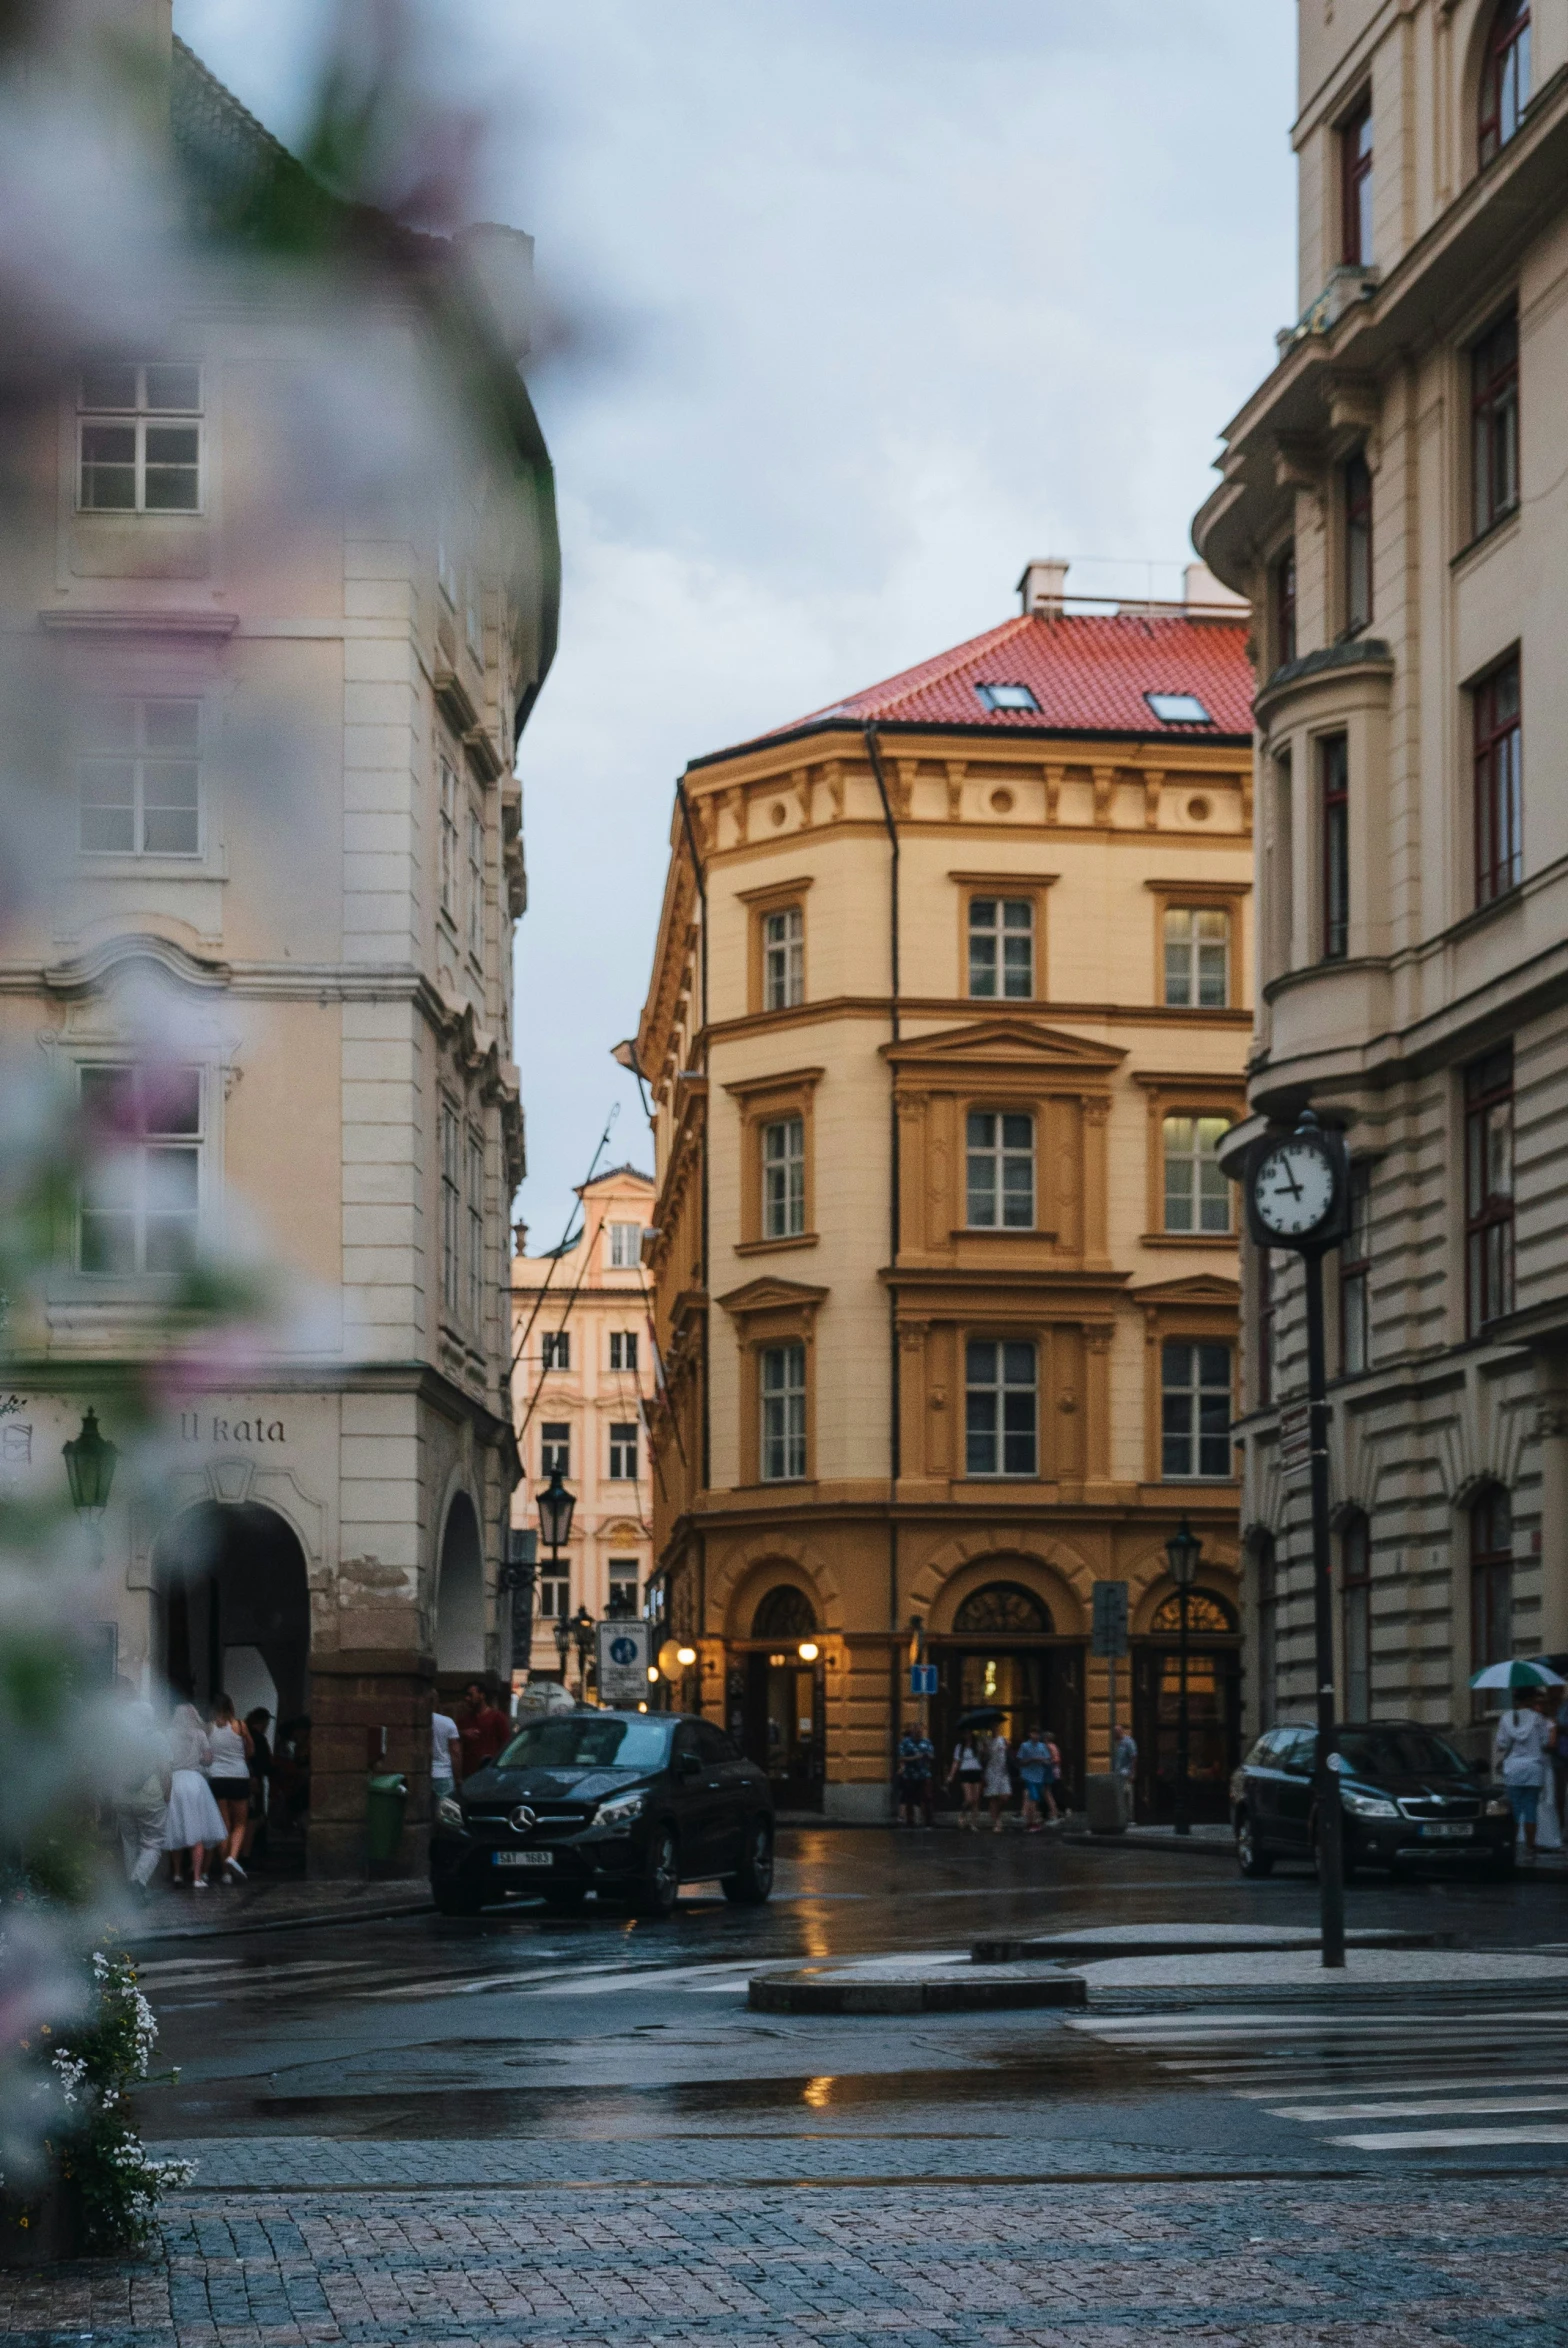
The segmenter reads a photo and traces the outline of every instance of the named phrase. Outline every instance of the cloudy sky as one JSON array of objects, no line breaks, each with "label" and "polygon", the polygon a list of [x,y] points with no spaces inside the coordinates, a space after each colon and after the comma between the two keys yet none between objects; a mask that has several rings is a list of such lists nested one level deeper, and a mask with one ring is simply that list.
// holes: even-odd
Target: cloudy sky
[{"label": "cloudy sky", "polygon": [[[561,310],[583,322],[575,357],[543,370],[534,388],[556,467],[566,562],[561,652],[522,745],[531,903],[518,940],[518,1047],[528,1113],[530,1246],[553,1244],[612,1104],[621,1103],[612,1156],[652,1164],[635,1090],[606,1055],[638,1021],[662,885],[675,776],[687,760],[810,710],[993,625],[1015,608],[1012,586],[1028,556],[1065,553],[1084,591],[1175,590],[1221,425],[1272,361],[1272,332],[1292,315],[1293,0],[644,0],[464,0],[433,67],[493,112],[483,209],[535,233],[540,276]],[[176,0],[176,29],[281,137],[293,128],[302,46],[324,15],[320,0]]]}]

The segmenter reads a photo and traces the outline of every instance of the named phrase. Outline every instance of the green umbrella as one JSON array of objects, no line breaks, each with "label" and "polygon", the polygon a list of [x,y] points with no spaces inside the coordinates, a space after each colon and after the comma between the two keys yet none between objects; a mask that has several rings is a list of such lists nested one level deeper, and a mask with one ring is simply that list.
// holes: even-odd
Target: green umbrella
[{"label": "green umbrella", "polygon": [[1496,1663],[1472,1675],[1469,1683],[1472,1689],[1502,1689],[1513,1690],[1567,1685],[1559,1674],[1543,1663],[1526,1659],[1518,1659],[1511,1662]]}]

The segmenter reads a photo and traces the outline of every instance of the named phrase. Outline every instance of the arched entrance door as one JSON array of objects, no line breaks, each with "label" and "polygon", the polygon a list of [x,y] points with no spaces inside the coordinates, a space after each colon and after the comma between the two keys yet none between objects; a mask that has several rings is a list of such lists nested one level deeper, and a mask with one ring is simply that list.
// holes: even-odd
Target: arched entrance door
[{"label": "arched entrance door", "polygon": [[939,1785],[946,1776],[963,1716],[992,1706],[1001,1713],[998,1729],[1014,1747],[1036,1722],[1054,1736],[1063,1758],[1063,1782],[1057,1793],[1064,1806],[1081,1807],[1084,1721],[1083,1642],[1058,1637],[1052,1613],[1043,1598],[1020,1582],[998,1579],[971,1592],[959,1603],[950,1633],[931,1636],[927,1648],[940,1673],[938,1694],[932,1701],[932,1735],[937,1751]]},{"label": "arched entrance door", "polygon": [[[1210,1590],[1193,1589],[1188,1598],[1189,1810],[1195,1823],[1223,1823],[1229,1815],[1228,1783],[1240,1756],[1241,1656],[1236,1614],[1229,1600]],[[1172,1594],[1157,1609],[1147,1634],[1133,1645],[1134,1734],[1139,1751],[1135,1788],[1136,1819],[1144,1823],[1169,1823],[1174,1813],[1180,1685],[1179,1598]]]},{"label": "arched entrance door", "polygon": [[273,1716],[267,1732],[275,1760],[267,1839],[269,1863],[286,1871],[291,1862],[303,1867],[310,1792],[309,1652],[310,1616],[307,1564],[297,1536],[283,1518],[265,1506],[204,1502],[188,1510],[158,1539],[153,1558],[159,1668],[172,1691],[205,1707],[220,1693],[229,1694],[242,1718],[261,1707]]},{"label": "arched entrance door", "polygon": [[437,1588],[435,1634],[436,1667],[443,1686],[452,1693],[465,1677],[484,1673],[486,1667],[484,1573],[482,1545],[476,1512],[469,1496],[460,1490],[452,1500],[443,1535]]},{"label": "arched entrance door", "polygon": [[767,1771],[780,1809],[821,1811],[825,1770],[824,1713],[825,1678],[821,1654],[802,1657],[800,1647],[817,1645],[815,1610],[807,1593],[794,1584],[778,1584],[765,1593],[754,1611],[745,1663],[739,1740],[746,1755]]}]

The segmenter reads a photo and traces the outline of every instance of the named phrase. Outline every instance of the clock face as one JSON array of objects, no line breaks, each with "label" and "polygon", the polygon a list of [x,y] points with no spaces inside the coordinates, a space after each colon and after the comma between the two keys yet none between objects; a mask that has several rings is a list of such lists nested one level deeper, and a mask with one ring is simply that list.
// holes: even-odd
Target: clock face
[{"label": "clock face", "polygon": [[1252,1189],[1257,1216],[1265,1228],[1286,1238],[1307,1236],[1324,1223],[1334,1206],[1334,1169],[1325,1154],[1309,1142],[1288,1139],[1271,1151],[1257,1168]]}]

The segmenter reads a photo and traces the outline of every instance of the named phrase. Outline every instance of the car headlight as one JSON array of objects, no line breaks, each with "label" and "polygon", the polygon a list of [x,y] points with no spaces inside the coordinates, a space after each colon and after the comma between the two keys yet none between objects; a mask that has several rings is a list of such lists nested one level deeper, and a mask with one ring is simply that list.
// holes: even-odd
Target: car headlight
[{"label": "car headlight", "polygon": [[1512,1805],[1506,1795],[1490,1799],[1486,1804],[1485,1813],[1488,1817],[1505,1817],[1511,1815]]},{"label": "car headlight", "polygon": [[441,1824],[461,1829],[464,1825],[464,1818],[460,1803],[453,1797],[443,1797],[436,1805],[436,1820]]},{"label": "car headlight", "polygon": [[641,1815],[646,1805],[647,1795],[645,1789],[618,1796],[601,1803],[596,1811],[595,1825],[618,1828],[628,1825]]},{"label": "car headlight", "polygon": [[1395,1802],[1388,1798],[1341,1788],[1341,1799],[1344,1810],[1358,1818],[1397,1819],[1400,1814]]}]

